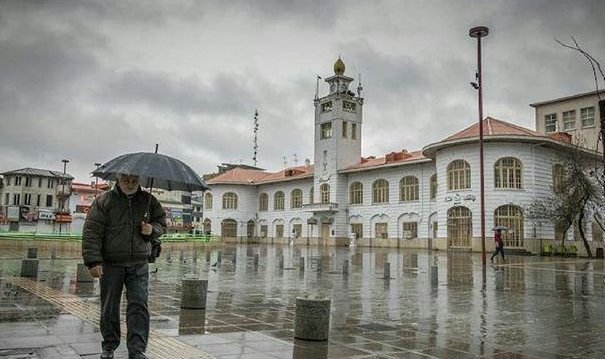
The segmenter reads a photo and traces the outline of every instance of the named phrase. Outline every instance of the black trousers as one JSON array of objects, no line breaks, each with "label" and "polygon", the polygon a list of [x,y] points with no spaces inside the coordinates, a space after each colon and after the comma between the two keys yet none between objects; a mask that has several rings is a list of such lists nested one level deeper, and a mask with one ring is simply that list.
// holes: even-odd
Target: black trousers
[{"label": "black trousers", "polygon": [[149,276],[148,263],[125,267],[121,266],[103,265],[103,276],[100,280],[101,292],[101,311],[100,328],[103,338],[102,346],[103,350],[114,350],[119,346],[121,334],[120,329],[120,305],[123,288],[126,287],[127,308],[126,312],[127,334],[127,346],[130,359],[145,358],[144,354],[147,344],[149,332],[148,289]]},{"label": "black trousers", "polygon": [[504,246],[502,245],[498,245],[500,246],[496,246],[496,249],[494,253],[492,254],[491,259],[492,261],[494,257],[497,256],[498,253],[500,253],[503,260],[505,259],[504,254]]}]

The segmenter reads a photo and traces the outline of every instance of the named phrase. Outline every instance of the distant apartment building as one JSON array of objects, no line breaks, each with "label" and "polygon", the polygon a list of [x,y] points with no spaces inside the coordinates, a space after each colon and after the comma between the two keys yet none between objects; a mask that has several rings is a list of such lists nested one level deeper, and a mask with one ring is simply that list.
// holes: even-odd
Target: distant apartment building
[{"label": "distant apartment building", "polygon": [[43,221],[53,230],[58,225],[71,223],[69,212],[69,203],[68,199],[71,194],[71,187],[73,176],[56,171],[32,168],[23,168],[2,173],[2,185],[0,189],[0,224],[7,226],[12,230],[18,230],[20,226],[36,226],[36,222]]},{"label": "distant apartment building", "polygon": [[72,189],[69,201],[69,206],[71,213],[72,221],[70,227],[70,233],[81,233],[83,228],[84,222],[92,204],[97,195],[98,195],[109,189],[109,185],[106,183],[97,183],[93,182],[89,183],[84,183],[72,182]]},{"label": "distant apartment building", "polygon": [[573,142],[593,150],[603,151],[602,145],[599,141],[599,134],[601,130],[599,108],[599,96],[605,100],[605,90],[600,90],[598,94],[594,91],[530,104],[535,110],[535,123],[536,131],[541,134],[551,134],[557,132],[564,132],[570,134]]}]

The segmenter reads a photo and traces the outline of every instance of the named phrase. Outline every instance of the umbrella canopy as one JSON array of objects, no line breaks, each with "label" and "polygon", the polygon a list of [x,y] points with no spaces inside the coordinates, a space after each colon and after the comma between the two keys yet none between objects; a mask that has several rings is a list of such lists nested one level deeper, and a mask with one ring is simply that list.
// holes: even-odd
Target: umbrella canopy
[{"label": "umbrella canopy", "polygon": [[103,164],[96,170],[92,172],[93,176],[97,176],[103,179],[115,181],[120,174],[138,175],[141,185],[149,187],[153,178],[153,188],[159,188],[171,191],[176,190],[186,191],[190,192],[195,191],[205,190],[209,188],[199,175],[192,170],[188,165],[177,159],[161,154],[149,152],[138,152],[119,156]]}]

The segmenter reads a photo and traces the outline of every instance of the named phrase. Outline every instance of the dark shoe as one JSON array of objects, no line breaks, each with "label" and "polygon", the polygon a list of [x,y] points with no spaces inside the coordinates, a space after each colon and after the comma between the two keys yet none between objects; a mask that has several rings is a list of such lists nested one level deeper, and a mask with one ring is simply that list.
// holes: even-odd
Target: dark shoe
[{"label": "dark shoe", "polygon": [[114,351],[110,350],[104,350],[100,356],[100,359],[113,359],[114,357]]}]

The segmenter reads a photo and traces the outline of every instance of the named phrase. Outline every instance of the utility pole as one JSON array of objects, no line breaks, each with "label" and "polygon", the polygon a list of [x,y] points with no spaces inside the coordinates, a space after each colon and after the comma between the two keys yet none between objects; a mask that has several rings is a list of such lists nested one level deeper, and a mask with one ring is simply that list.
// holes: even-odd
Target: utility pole
[{"label": "utility pole", "polygon": [[66,195],[65,192],[66,170],[66,166],[69,161],[70,160],[64,159],[62,160],[63,164],[63,170],[62,183],[61,198],[60,211],[61,221],[59,221],[59,235],[61,235],[62,229],[62,221],[64,213]]},{"label": "utility pole", "polygon": [[257,154],[258,152],[257,135],[259,127],[258,117],[259,115],[257,108],[255,111],[254,118],[254,132],[253,153],[253,159],[254,165],[256,168],[257,164]]}]

